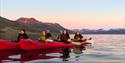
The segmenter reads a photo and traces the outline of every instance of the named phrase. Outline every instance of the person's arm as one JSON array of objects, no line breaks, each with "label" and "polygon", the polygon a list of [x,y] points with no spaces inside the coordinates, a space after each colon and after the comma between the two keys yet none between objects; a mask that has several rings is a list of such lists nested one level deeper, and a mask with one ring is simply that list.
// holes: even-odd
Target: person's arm
[{"label": "person's arm", "polygon": [[25,39],[29,39],[28,35],[26,34],[24,35]]},{"label": "person's arm", "polygon": [[22,35],[18,34],[17,40],[19,43],[20,40],[20,36]]}]

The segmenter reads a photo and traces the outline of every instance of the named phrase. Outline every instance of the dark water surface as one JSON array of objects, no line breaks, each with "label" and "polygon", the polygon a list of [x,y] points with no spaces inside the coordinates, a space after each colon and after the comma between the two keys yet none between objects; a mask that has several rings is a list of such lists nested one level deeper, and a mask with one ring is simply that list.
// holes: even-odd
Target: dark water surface
[{"label": "dark water surface", "polygon": [[[83,54],[80,54],[79,61],[75,61],[79,58],[75,58],[75,56],[77,56],[76,54],[72,53],[70,54],[70,58],[67,59],[70,60],[66,62],[62,61],[62,58],[60,58],[61,54],[59,53],[53,53],[44,55],[42,54],[40,55],[38,54],[42,52],[40,51],[33,51],[23,52],[19,53],[19,51],[11,52],[13,51],[0,52],[0,57],[1,55],[0,59],[1,63],[125,63],[125,35],[84,35],[84,37],[89,38],[87,37],[91,37],[95,40],[95,44],[94,48],[90,49],[86,49]],[[50,50],[48,51],[41,51],[44,52],[49,52]],[[70,36],[73,37],[73,35]]]}]

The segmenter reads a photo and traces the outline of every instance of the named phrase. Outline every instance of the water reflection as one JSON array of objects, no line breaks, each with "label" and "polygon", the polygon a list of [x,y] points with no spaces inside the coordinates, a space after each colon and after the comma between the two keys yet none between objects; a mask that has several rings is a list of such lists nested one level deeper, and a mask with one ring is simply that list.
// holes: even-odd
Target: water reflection
[{"label": "water reflection", "polygon": [[[47,59],[48,61],[48,59],[59,58],[63,60],[64,58],[65,60],[65,57],[60,55],[63,53],[63,50],[55,49],[51,49],[49,50],[38,50],[26,51],[18,50],[8,51],[10,50],[6,51],[0,51],[0,63],[11,62],[16,62],[14,61],[18,62],[17,61],[21,63],[23,63],[29,61],[39,60],[43,60]],[[84,51],[79,48],[80,47],[75,47],[72,49],[72,53],[73,51],[76,55],[75,54],[76,61],[78,61],[80,56],[80,54],[84,53],[81,51]],[[47,55],[52,53],[59,53],[55,56],[56,55]],[[70,58],[70,57],[71,56],[67,57]]]},{"label": "water reflection", "polygon": [[60,58],[60,56],[49,56],[45,54],[54,53],[55,53],[59,52],[57,53],[62,52],[61,50],[57,49],[52,49],[50,50],[40,50],[26,51],[15,50],[11,51],[0,51],[0,63],[2,63],[10,61],[10,62],[15,61],[20,61],[20,63],[27,61],[39,60],[39,59],[43,60],[42,59],[46,60],[44,59]]}]

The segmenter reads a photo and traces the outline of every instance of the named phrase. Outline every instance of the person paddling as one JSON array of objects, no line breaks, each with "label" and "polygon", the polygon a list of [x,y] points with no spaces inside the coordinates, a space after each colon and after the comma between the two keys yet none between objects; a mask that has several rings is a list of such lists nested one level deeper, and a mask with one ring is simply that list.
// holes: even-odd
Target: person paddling
[{"label": "person paddling", "polygon": [[18,36],[17,40],[19,43],[20,39],[28,39],[29,39],[29,38],[24,29],[22,30],[21,30]]},{"label": "person paddling", "polygon": [[52,42],[53,40],[52,41],[52,36],[50,32],[50,30],[46,30],[46,35],[45,35],[47,43],[48,42]]},{"label": "person paddling", "polygon": [[[81,53],[82,55],[83,51],[84,49],[85,51],[85,47],[81,45],[82,46],[78,46],[76,45],[73,49],[73,51],[76,55],[76,61],[78,61],[80,56]],[[85,41],[84,39],[83,41],[83,36],[81,35],[79,31],[77,33],[76,31],[74,38],[74,42],[78,42],[76,43],[80,42],[78,43]]]},{"label": "person paddling", "polygon": [[45,42],[46,40],[46,36],[44,35],[46,35],[45,31],[42,31],[40,36],[38,40],[41,42]]},{"label": "person paddling", "polygon": [[69,34],[67,31],[68,30],[64,30],[62,35],[61,36],[61,41],[65,43],[70,43],[71,42]]},{"label": "person paddling", "polygon": [[[67,31],[68,30],[64,30],[62,35],[61,36],[61,42],[68,44],[70,43],[70,37]],[[65,48],[64,50],[63,48],[63,61],[68,61],[67,58],[69,57],[70,49],[69,48]]]},{"label": "person paddling", "polygon": [[74,38],[75,41],[79,42],[83,40],[83,36],[79,33],[81,32],[76,32]]}]

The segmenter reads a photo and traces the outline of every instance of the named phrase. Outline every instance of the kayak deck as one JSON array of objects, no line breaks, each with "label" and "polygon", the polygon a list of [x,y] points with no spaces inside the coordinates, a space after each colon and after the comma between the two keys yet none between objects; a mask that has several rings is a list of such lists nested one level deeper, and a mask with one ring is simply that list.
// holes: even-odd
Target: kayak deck
[{"label": "kayak deck", "polygon": [[85,46],[88,44],[92,44],[91,43],[85,42],[73,42],[69,44],[66,44],[62,42],[41,42],[30,40],[22,39],[24,40],[22,40],[19,42],[13,42],[5,40],[0,40],[0,51],[3,50],[43,50],[48,49],[46,50],[53,49],[58,49],[71,48],[77,45],[78,46],[82,46],[80,45]]},{"label": "kayak deck", "polygon": [[59,49],[70,48],[74,46],[71,44],[66,44],[59,42],[50,42],[44,43],[46,42],[40,42],[29,40],[22,40],[20,43],[20,45],[21,49],[26,50],[35,50],[48,49]]},{"label": "kayak deck", "polygon": [[0,50],[9,50],[20,49],[19,43],[7,41],[8,40],[0,40]]}]

